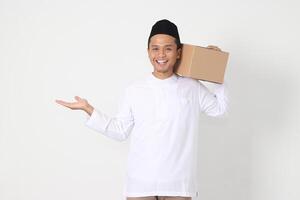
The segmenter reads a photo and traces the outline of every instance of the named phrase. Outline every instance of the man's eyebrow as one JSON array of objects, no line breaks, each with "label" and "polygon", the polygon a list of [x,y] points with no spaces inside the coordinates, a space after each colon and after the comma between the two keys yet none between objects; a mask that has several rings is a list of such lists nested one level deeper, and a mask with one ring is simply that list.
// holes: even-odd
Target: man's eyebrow
[{"label": "man's eyebrow", "polygon": [[174,44],[169,44],[163,45],[153,44],[149,46],[154,47],[163,46],[167,47],[174,46]]}]

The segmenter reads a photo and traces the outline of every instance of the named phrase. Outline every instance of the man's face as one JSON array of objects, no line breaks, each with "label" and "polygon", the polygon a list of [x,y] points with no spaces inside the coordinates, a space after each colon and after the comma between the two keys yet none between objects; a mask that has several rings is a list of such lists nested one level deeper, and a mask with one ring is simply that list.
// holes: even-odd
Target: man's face
[{"label": "man's face", "polygon": [[154,71],[160,73],[164,73],[169,74],[173,72],[173,68],[176,62],[180,57],[180,53],[181,49],[177,49],[177,46],[175,42],[175,38],[171,36],[163,34],[158,34],[151,37],[148,50],[148,55],[151,62],[154,68]]}]

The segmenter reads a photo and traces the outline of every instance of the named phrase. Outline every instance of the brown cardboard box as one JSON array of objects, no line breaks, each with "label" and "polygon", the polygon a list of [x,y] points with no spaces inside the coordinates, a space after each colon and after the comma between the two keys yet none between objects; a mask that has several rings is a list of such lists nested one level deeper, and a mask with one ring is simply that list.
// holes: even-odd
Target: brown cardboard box
[{"label": "brown cardboard box", "polygon": [[181,59],[176,63],[174,70],[175,73],[181,76],[184,76],[194,78],[194,79],[208,81],[216,83],[223,83],[224,79],[225,69],[227,64],[229,53],[227,52],[219,51],[198,46],[187,44],[183,44],[182,49]]}]

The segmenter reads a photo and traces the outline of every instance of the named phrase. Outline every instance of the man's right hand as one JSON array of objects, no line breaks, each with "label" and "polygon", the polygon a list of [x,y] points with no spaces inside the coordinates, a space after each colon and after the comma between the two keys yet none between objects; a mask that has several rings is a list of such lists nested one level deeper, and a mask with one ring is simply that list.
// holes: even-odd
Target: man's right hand
[{"label": "man's right hand", "polygon": [[87,114],[91,115],[94,109],[88,102],[86,99],[82,98],[78,97],[80,96],[75,96],[75,100],[78,100],[75,102],[68,102],[61,100],[55,100],[56,102],[57,103],[64,106],[69,108],[73,110],[82,110],[86,112]]}]

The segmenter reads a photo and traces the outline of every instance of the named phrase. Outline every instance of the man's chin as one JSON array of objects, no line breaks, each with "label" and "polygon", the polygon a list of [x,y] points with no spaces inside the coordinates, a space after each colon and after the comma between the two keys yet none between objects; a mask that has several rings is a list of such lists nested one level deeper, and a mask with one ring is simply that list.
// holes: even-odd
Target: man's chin
[{"label": "man's chin", "polygon": [[158,69],[154,71],[157,71],[155,72],[163,73],[167,73],[169,71],[167,70]]},{"label": "man's chin", "polygon": [[155,68],[156,70],[157,71],[163,73],[167,72],[170,70],[166,67],[162,67],[160,66]]}]

